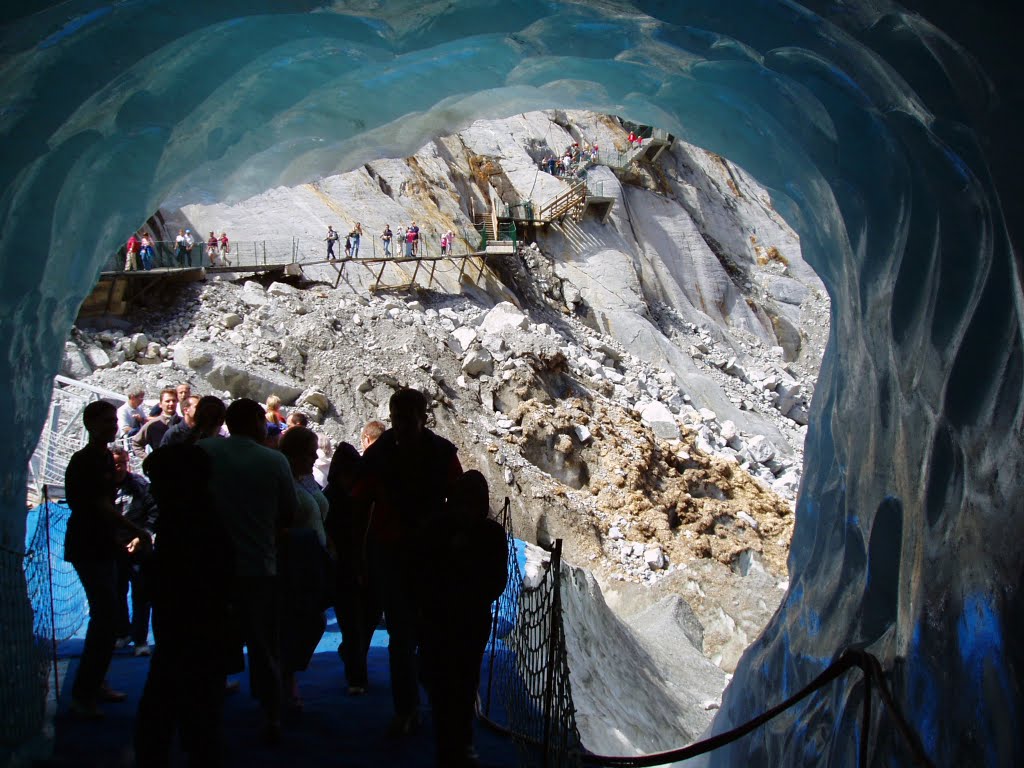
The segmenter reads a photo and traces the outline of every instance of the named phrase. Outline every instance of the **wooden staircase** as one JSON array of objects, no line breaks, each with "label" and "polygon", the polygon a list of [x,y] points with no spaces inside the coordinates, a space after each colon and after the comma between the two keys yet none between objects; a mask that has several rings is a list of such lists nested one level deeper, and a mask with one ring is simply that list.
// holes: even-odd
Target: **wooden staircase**
[{"label": "wooden staircase", "polygon": [[537,214],[537,219],[546,224],[560,220],[568,215],[576,221],[581,221],[586,207],[587,186],[585,181],[580,180],[573,183],[568,189],[542,205]]}]

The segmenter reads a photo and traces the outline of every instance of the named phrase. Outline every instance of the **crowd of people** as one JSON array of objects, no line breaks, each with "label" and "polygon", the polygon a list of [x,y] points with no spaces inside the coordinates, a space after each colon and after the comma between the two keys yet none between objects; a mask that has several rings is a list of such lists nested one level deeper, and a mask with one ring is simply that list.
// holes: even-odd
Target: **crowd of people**
[{"label": "crowd of people", "polygon": [[559,156],[553,153],[546,156],[540,163],[540,169],[552,175],[567,178],[583,178],[588,168],[598,162],[599,156],[599,149],[597,144],[589,145],[585,140],[581,147],[580,143],[574,143],[568,147],[563,154]]},{"label": "crowd of people", "polygon": [[[312,431],[304,414],[294,409],[285,416],[279,398],[270,397],[265,406],[244,397],[227,405],[217,396],[198,397],[186,383],[163,389],[152,412],[144,408],[145,388],[134,386],[120,409],[105,400],[90,403],[82,415],[89,443],[72,457],[66,472],[66,496],[70,511],[64,553],[79,575],[89,604],[90,617],[82,658],[72,686],[71,710],[80,717],[101,718],[100,703],[123,701],[126,696],[104,682],[115,649],[133,642],[135,655],[152,656],[136,719],[136,759],[139,766],[166,765],[175,731],[194,764],[223,764],[222,713],[229,675],[243,670],[247,656],[251,691],[262,709],[262,734],[271,745],[280,738],[282,712],[303,708],[297,674],[306,668],[325,628],[325,609],[333,607],[342,633],[341,656],[350,696],[368,690],[367,656],[374,629],[383,615],[389,637],[389,663],[394,714],[387,731],[391,738],[407,737],[418,728],[421,684],[430,700],[438,766],[475,766],[472,730],[480,667],[491,624],[491,605],[506,587],[507,546],[504,528],[489,518],[488,486],[480,472],[463,470],[454,444],[427,428],[428,400],[417,389],[396,390],[389,403],[391,427],[373,420],[361,430],[361,450],[345,442],[332,451],[329,441]],[[427,549],[435,561],[455,563],[473,578],[452,578],[440,569],[422,567]],[[142,475],[130,470],[130,456],[142,459]],[[125,595],[130,582],[133,607],[129,621]],[[147,644],[150,609],[155,646]]]},{"label": "crowd of people", "polygon": [[[382,246],[383,258],[391,258],[397,254],[403,257],[416,258],[424,255],[422,232],[416,222],[412,221],[408,227],[399,227],[394,232],[387,223],[379,236]],[[360,242],[363,234],[361,223],[356,223],[345,239],[344,250],[344,259],[359,259]],[[341,237],[338,231],[328,224],[328,230],[324,241],[327,245],[326,260],[334,263],[339,260],[335,248]],[[440,236],[440,256],[450,256],[455,243],[456,237],[453,231],[449,229]]]},{"label": "crowd of people", "polygon": [[[152,270],[155,265],[155,242],[148,231],[143,230],[130,236],[125,245],[124,271]],[[231,250],[230,240],[225,231],[219,237],[211,230],[205,244],[207,265],[212,267],[221,266],[231,266],[230,254]],[[195,236],[190,228],[180,229],[174,241],[174,258],[178,267],[193,267],[192,257],[197,243]],[[199,254],[195,266],[204,266],[203,256]]]}]

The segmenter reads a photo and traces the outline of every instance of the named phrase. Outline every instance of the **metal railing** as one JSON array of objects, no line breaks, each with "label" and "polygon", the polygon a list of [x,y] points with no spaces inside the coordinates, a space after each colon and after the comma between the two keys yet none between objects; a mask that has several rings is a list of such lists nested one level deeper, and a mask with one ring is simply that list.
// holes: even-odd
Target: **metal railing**
[{"label": "metal railing", "polygon": [[[218,249],[216,259],[211,260],[208,245],[198,242],[194,245],[190,258],[179,256],[175,241],[158,241],[153,244],[152,269],[217,268],[257,269],[261,267],[273,267],[296,263],[322,262],[327,260],[327,244],[323,239],[297,236],[286,240],[231,241],[229,253],[222,255]],[[455,234],[454,242],[449,245],[446,253],[442,255],[440,239],[443,233],[421,229],[415,256],[424,257],[468,255],[474,252],[471,243],[476,238],[468,238],[461,232]],[[387,253],[379,235],[363,235],[353,258],[381,258],[405,256],[405,243],[399,241],[396,230]],[[126,272],[126,248],[123,244],[105,263],[102,271],[108,273]],[[334,256],[339,259],[346,259],[345,240],[343,236],[334,246]],[[136,257],[138,271],[144,271],[141,255]]]}]

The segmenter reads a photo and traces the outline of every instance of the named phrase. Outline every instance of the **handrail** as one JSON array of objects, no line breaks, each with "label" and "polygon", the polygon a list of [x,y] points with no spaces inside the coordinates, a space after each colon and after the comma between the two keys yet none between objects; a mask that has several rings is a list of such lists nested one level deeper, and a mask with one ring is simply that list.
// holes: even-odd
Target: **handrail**
[{"label": "handrail", "polygon": [[813,693],[852,669],[858,668],[863,672],[866,688],[864,696],[860,736],[859,766],[868,766],[868,751],[870,731],[872,684],[876,685],[879,695],[895,722],[897,728],[911,752],[915,765],[931,768],[935,765],[926,754],[919,738],[907,722],[891,694],[880,663],[876,657],[861,648],[847,648],[838,658],[804,688],[777,705],[735,728],[679,749],[637,756],[610,756],[585,753],[580,757],[585,764],[618,768],[644,768],[682,761],[704,754],[736,741],[795,705]]}]

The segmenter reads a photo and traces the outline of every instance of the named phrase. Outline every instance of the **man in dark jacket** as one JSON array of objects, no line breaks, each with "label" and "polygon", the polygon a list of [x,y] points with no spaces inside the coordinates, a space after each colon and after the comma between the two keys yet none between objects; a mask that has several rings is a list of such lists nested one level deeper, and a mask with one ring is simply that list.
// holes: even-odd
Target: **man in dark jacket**
[{"label": "man in dark jacket", "polygon": [[[122,647],[130,638],[134,644],[134,656],[150,656],[150,649],[148,643],[150,606],[147,584],[147,568],[158,515],[156,504],[149,492],[149,483],[146,478],[130,471],[128,451],[118,446],[111,451],[114,459],[116,492],[115,505],[126,519],[146,533],[145,546],[136,547],[130,552],[126,549],[120,553],[118,560],[118,600],[119,614],[117,647]],[[134,536],[123,530],[119,535],[119,541],[126,547]],[[129,624],[127,601],[129,583],[131,585],[132,603],[131,620]]]},{"label": "man in dark jacket", "polygon": [[392,427],[367,449],[363,456],[361,474],[352,493],[356,513],[366,520],[367,566],[370,589],[383,609],[389,635],[389,661],[395,716],[388,731],[391,736],[408,736],[417,726],[418,689],[416,664],[417,632],[423,553],[422,536],[441,515],[450,489],[462,472],[455,445],[426,428],[428,399],[420,392],[409,388],[396,391],[389,403]]},{"label": "man in dark jacket", "polygon": [[[117,627],[117,561],[121,550],[133,551],[136,547],[145,546],[146,533],[121,515],[114,504],[116,490],[114,461],[107,445],[116,438],[118,430],[116,407],[105,400],[88,403],[83,412],[83,422],[89,436],[87,445],[72,456],[65,474],[66,499],[71,511],[64,542],[64,559],[73,565],[84,589],[89,606],[89,621],[82,655],[72,688],[71,710],[76,714],[88,718],[103,717],[98,701],[123,701],[126,694],[107,688],[104,679],[113,653]],[[126,546],[118,542],[118,534],[121,530],[131,536]]]}]

